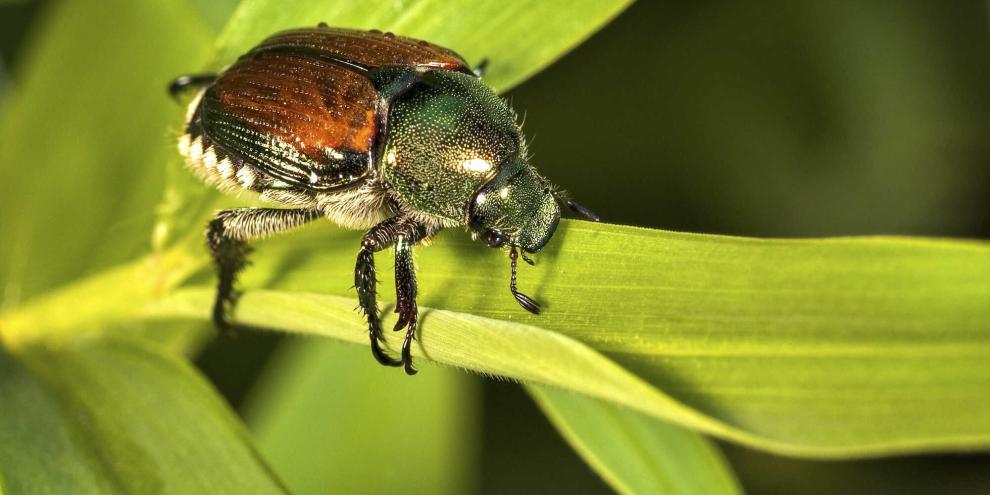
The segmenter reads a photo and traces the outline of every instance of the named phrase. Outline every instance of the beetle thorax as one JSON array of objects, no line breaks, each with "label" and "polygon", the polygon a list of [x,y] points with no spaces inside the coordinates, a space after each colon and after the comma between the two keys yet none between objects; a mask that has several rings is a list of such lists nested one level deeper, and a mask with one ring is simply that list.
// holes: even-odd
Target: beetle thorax
[{"label": "beetle thorax", "polygon": [[389,116],[388,135],[378,167],[382,178],[391,190],[396,201],[409,212],[445,227],[465,224],[468,204],[482,186],[493,178],[504,164],[525,159],[525,143],[513,112],[504,101],[477,79],[469,75],[447,71],[436,71],[424,75],[422,80],[394,101]]}]

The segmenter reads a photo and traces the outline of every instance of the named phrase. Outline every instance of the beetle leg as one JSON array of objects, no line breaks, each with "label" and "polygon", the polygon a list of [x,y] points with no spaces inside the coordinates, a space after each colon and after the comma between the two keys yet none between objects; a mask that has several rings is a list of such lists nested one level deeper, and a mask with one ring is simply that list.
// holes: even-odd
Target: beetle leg
[{"label": "beetle leg", "polygon": [[354,286],[357,291],[359,304],[364,313],[368,323],[370,341],[372,354],[380,364],[388,366],[401,366],[402,362],[391,357],[382,349],[381,344],[384,339],[381,327],[380,317],[378,313],[376,287],[377,281],[375,272],[374,253],[382,250],[393,244],[396,240],[401,226],[406,220],[397,216],[385,220],[370,229],[363,237],[355,268],[355,279]]},{"label": "beetle leg", "polygon": [[359,252],[355,268],[355,280],[354,285],[357,291],[359,304],[367,319],[372,353],[375,358],[380,364],[388,366],[400,366],[401,362],[391,357],[381,348],[382,334],[376,299],[376,279],[374,259],[374,251],[363,244]]},{"label": "beetle leg", "polygon": [[490,61],[489,59],[485,58],[480,61],[472,70],[476,77],[481,78],[487,71]]},{"label": "beetle leg", "polygon": [[[431,233],[428,229],[403,216],[396,216],[383,221],[368,231],[362,238],[362,246],[355,269],[355,287],[358,293],[359,303],[368,321],[372,353],[381,364],[392,366],[404,365],[408,374],[414,374],[410,352],[411,341],[415,332],[417,307],[415,301],[416,290],[414,268],[412,264],[411,246]],[[374,262],[374,254],[394,244],[396,245],[396,277],[397,299],[396,312],[400,315],[396,330],[409,326],[403,346],[401,361],[388,356],[381,347],[383,337],[376,299],[376,284]]]},{"label": "beetle leg", "polygon": [[511,246],[509,253],[511,268],[510,291],[518,303],[526,310],[534,314],[540,314],[540,307],[538,303],[528,296],[518,291],[516,287],[517,277],[517,263],[519,255],[515,246]]},{"label": "beetle leg", "polygon": [[572,211],[577,214],[590,221],[596,222],[600,222],[600,217],[592,211],[573,200],[567,192],[560,190],[552,192],[554,198],[563,203]]},{"label": "beetle leg", "polygon": [[417,372],[413,366],[411,354],[411,344],[417,327],[418,309],[416,301],[417,287],[412,254],[412,240],[406,237],[398,237],[395,248],[395,280],[397,300],[396,312],[400,316],[393,330],[397,331],[406,328],[406,332],[403,342],[401,357],[407,374],[413,375]]},{"label": "beetle leg", "polygon": [[215,264],[219,280],[212,316],[215,325],[222,330],[231,329],[229,315],[237,299],[237,294],[234,288],[237,273],[247,265],[247,256],[251,251],[248,240],[277,233],[297,227],[316,219],[320,216],[319,211],[308,209],[249,208],[238,208],[220,211],[208,225],[206,231],[207,244]]},{"label": "beetle leg", "polygon": [[209,84],[216,80],[217,74],[191,74],[177,77],[168,85],[168,92],[173,99],[177,99],[181,93],[190,88],[201,87]]}]

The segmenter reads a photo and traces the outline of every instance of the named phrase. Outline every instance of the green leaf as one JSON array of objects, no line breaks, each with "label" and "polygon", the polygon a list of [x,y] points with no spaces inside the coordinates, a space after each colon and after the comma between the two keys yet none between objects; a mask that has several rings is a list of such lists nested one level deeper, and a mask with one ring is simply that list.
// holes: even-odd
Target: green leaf
[{"label": "green leaf", "polygon": [[293,341],[281,349],[248,402],[245,414],[259,448],[295,494],[323,494],[329,486],[339,493],[457,494],[478,492],[474,475],[478,471],[478,383],[467,375],[443,367],[424,366],[424,372],[413,381],[372,361],[366,348],[310,339]]},{"label": "green leaf", "polygon": [[496,88],[503,91],[519,83],[556,59],[593,33],[630,4],[633,0],[548,0],[538,1],[514,0],[494,2],[479,0],[433,0],[353,2],[330,2],[323,0],[243,0],[220,37],[219,65],[227,64],[269,35],[283,29],[317,25],[322,21],[336,27],[389,30],[401,34],[427,40],[455,50],[473,64],[490,57],[491,65],[485,79]]},{"label": "green leaf", "polygon": [[165,88],[170,79],[184,71],[194,70],[205,61],[213,41],[206,28],[193,16],[185,2],[109,0],[95,7],[92,2],[79,0],[53,2],[33,36],[14,94],[5,102],[0,129],[0,219],[6,241],[0,244],[0,298],[8,308],[46,289],[147,253],[156,200],[161,197],[165,158],[175,154],[167,128],[180,122],[183,109],[168,98]]},{"label": "green leaf", "polygon": [[[990,446],[990,268],[990,247],[986,243],[894,238],[767,240],[684,234],[582,222],[565,222],[535,268],[522,267],[519,286],[545,304],[545,313],[533,317],[516,306],[506,289],[508,261],[457,232],[444,233],[433,246],[417,249],[421,308],[444,308],[423,311],[421,337],[414,353],[439,362],[573,390],[618,403],[654,416],[763,449],[804,456],[869,456],[922,451],[965,450]],[[364,344],[367,334],[354,306],[350,277],[359,234],[316,227],[260,245],[243,280],[244,287],[278,289],[245,294],[236,318],[254,325],[326,335]],[[158,315],[207,316],[212,294],[210,286],[176,295],[153,308]],[[390,274],[389,256],[379,256],[381,274]]]},{"label": "green leaf", "polygon": [[0,476],[11,493],[173,493],[191,494],[280,493],[285,492],[251,445],[242,426],[215,393],[187,364],[136,343],[107,340],[87,343],[56,351],[34,348],[14,356],[0,351],[0,395],[3,399],[3,413],[0,417]]},{"label": "green leaf", "polygon": [[542,386],[532,386],[527,389],[545,413],[565,438],[586,461],[617,491],[624,494],[741,494],[741,490],[730,469],[716,446],[701,435],[612,404],[580,395]]},{"label": "green leaf", "polygon": [[218,32],[222,30],[227,24],[233,11],[235,10],[239,2],[238,0],[189,0],[191,5],[203,20],[213,31]]}]

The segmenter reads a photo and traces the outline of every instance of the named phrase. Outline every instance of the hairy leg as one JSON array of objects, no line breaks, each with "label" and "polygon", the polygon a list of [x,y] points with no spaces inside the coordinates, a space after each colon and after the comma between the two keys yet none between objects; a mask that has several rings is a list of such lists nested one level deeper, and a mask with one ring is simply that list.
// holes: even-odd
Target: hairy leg
[{"label": "hairy leg", "polygon": [[418,309],[416,300],[417,288],[412,249],[413,243],[412,239],[400,235],[395,246],[395,279],[397,302],[395,311],[400,316],[393,330],[397,331],[406,328],[401,354],[406,374],[413,375],[417,372],[413,366],[411,354],[411,344],[417,327]]},{"label": "hairy leg", "polygon": [[[540,314],[540,307],[538,303],[524,293],[518,291],[517,286],[517,262],[519,255],[517,248],[513,246],[509,251],[511,272],[510,283],[510,292],[521,306],[528,311],[534,314]],[[522,257],[530,264],[534,263],[523,254]]]},{"label": "hairy leg", "polygon": [[237,295],[234,289],[237,274],[247,265],[247,255],[252,251],[247,241],[285,231],[302,225],[318,218],[320,214],[315,210],[303,209],[253,208],[239,208],[220,211],[207,227],[206,234],[208,246],[216,267],[219,281],[212,315],[215,325],[221,330],[230,328],[229,314],[235,304]]},{"label": "hairy leg", "polygon": [[[411,246],[431,233],[423,226],[405,217],[397,216],[385,220],[368,231],[362,238],[362,244],[355,269],[355,287],[358,293],[359,303],[368,321],[372,353],[381,364],[392,366],[404,365],[408,374],[414,374],[410,351],[411,343],[416,327],[415,276],[412,264]],[[396,310],[400,316],[396,331],[407,326],[407,333],[404,341],[401,361],[388,356],[381,347],[383,337],[376,299],[376,283],[374,261],[374,254],[392,245],[396,245],[396,273],[397,303]]]}]

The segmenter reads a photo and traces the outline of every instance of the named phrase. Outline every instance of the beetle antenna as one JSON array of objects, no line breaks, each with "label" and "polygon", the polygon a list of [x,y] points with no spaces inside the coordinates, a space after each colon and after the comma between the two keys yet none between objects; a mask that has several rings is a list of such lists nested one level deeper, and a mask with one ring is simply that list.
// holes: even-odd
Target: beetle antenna
[{"label": "beetle antenna", "polygon": [[524,252],[520,251],[520,255],[523,260],[527,263],[532,266],[535,266],[535,261],[526,255]]},{"label": "beetle antenna", "polygon": [[519,254],[515,246],[511,246],[509,254],[511,265],[510,291],[518,303],[526,310],[534,314],[540,314],[540,305],[528,296],[518,291],[516,287],[517,277],[517,262]]},{"label": "beetle antenna", "polygon": [[557,200],[567,206],[571,211],[590,221],[597,222],[601,220],[599,216],[589,209],[572,200],[567,192],[562,190],[555,190],[551,192]]}]

